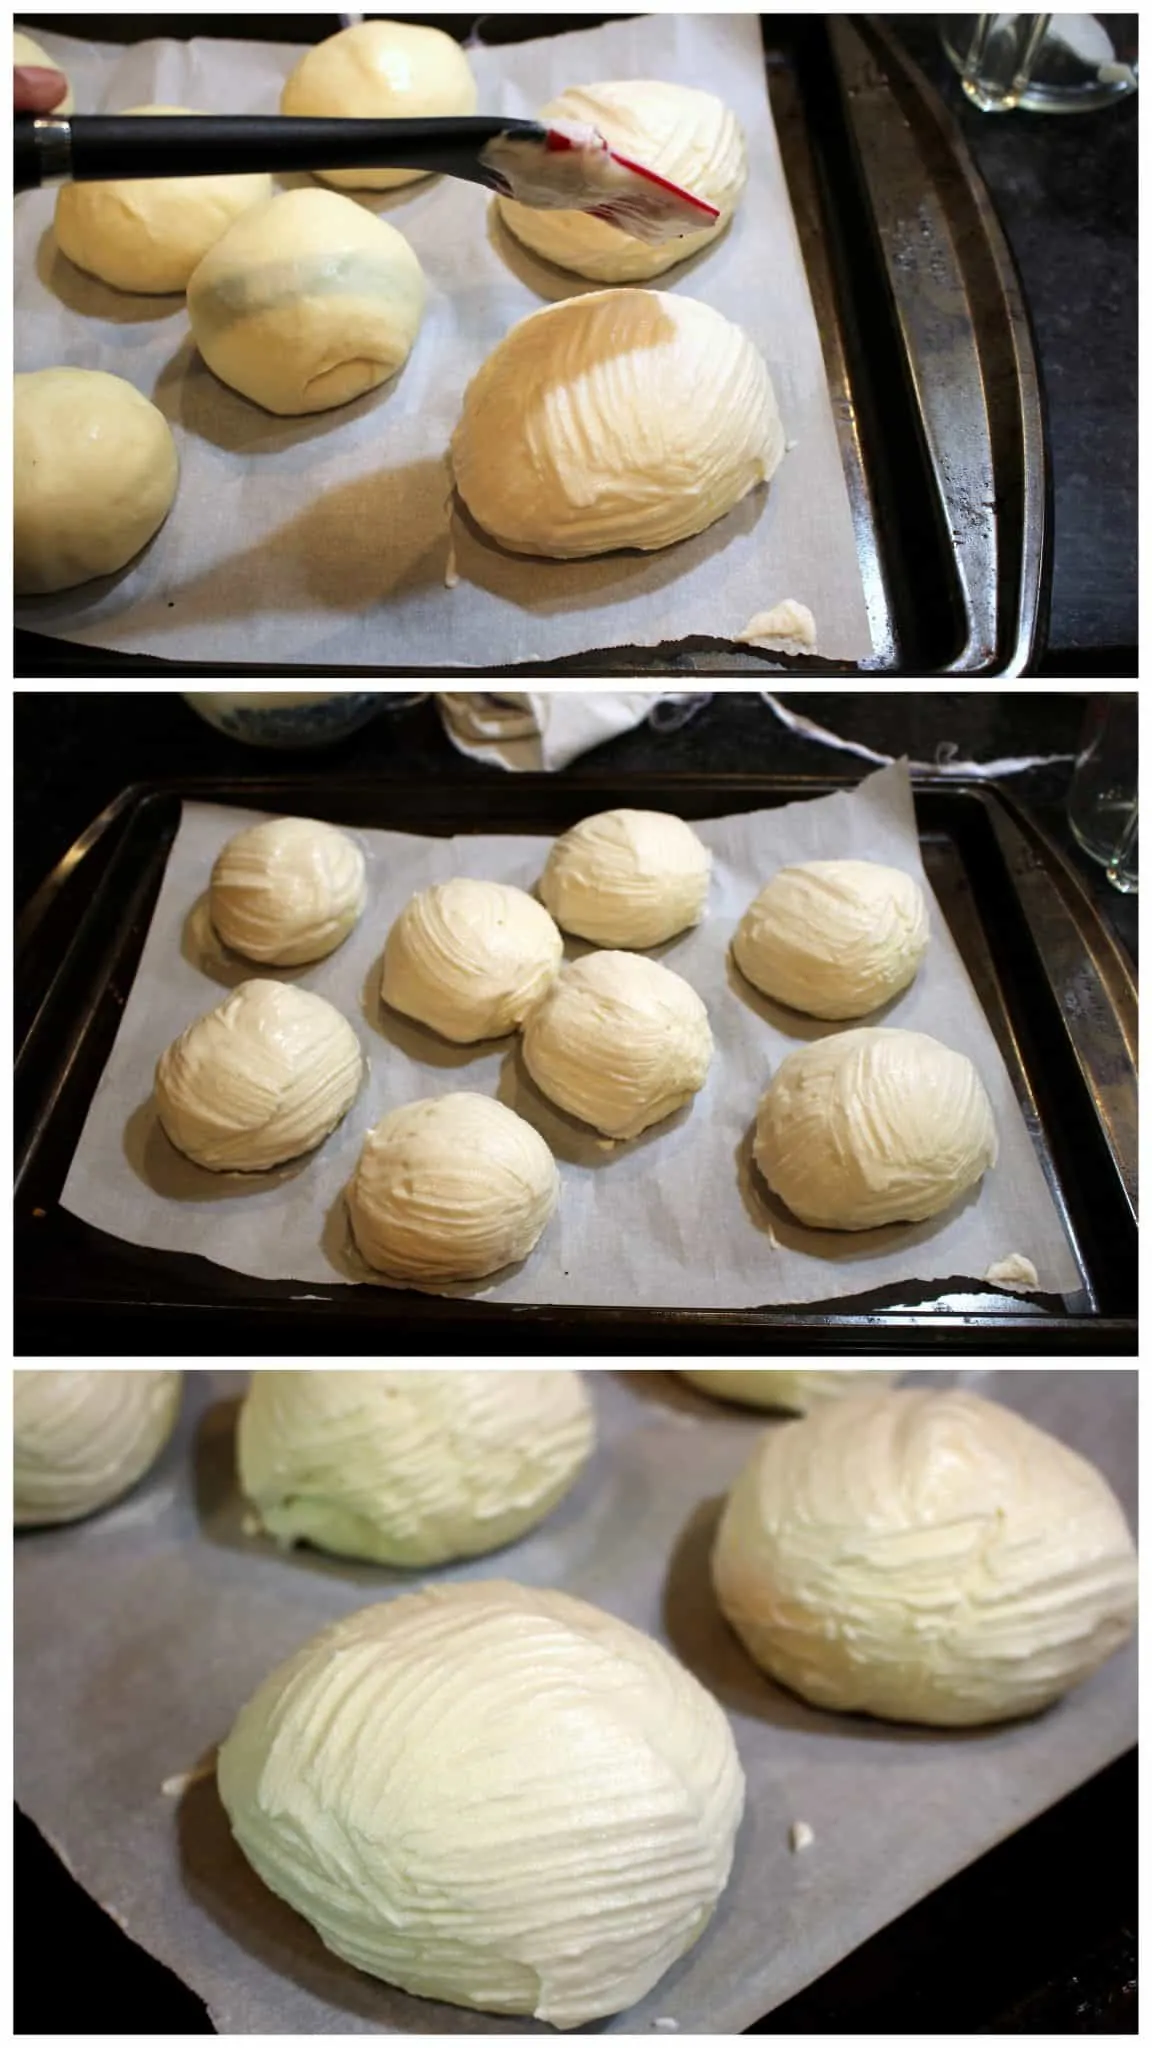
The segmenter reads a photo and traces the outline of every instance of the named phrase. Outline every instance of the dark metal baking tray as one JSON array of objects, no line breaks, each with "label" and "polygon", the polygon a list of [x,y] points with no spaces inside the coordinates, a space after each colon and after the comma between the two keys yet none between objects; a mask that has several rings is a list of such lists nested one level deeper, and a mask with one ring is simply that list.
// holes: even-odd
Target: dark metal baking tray
[{"label": "dark metal baking tray", "polygon": [[447,786],[342,779],[218,778],[135,786],[125,791],[66,855],[29,905],[17,933],[17,1353],[316,1355],[450,1346],[534,1352],[545,1346],[601,1355],[607,1346],[648,1353],[950,1352],[1127,1355],[1136,1349],[1136,993],[1128,966],[1073,871],[1008,795],[984,785],[916,785],[923,860],[998,1041],[1080,1265],[1084,1298],[1072,1309],[1054,1296],[1007,1294],[967,1278],[894,1287],[807,1308],[769,1306],[751,1311],[525,1306],[424,1296],[372,1286],[314,1287],[302,1301],[293,1285],[234,1274],[198,1257],[133,1247],[62,1211],[58,1197],[131,986],[185,798],[429,834],[500,830],[553,835],[592,811],[637,802],[695,818],[766,807],[844,787],[843,778],[648,774],[616,780],[535,775]]},{"label": "dark metal baking tray", "polygon": [[[873,17],[764,15],[762,29],[771,100],[822,342],[876,649],[873,660],[857,665],[774,655],[706,637],[654,647],[595,650],[559,661],[494,670],[483,663],[401,671],[387,664],[387,622],[382,622],[379,668],[179,663],[109,653],[21,631],[16,634],[16,675],[366,675],[755,673],[785,669],[802,674],[1018,675],[1034,669],[1042,655],[1050,571],[1049,486],[1041,392],[1028,318],[1008,245],[958,127],[938,95],[892,34]],[[441,24],[463,38],[478,21],[485,42],[521,40],[613,17],[446,16]],[[185,17],[164,33],[217,33],[221,16]],[[106,20],[77,28],[67,16],[59,22],[80,34],[108,34]],[[309,18],[297,34],[327,33]],[[131,34],[155,32],[143,21]],[[278,18],[266,32],[284,34]]]}]

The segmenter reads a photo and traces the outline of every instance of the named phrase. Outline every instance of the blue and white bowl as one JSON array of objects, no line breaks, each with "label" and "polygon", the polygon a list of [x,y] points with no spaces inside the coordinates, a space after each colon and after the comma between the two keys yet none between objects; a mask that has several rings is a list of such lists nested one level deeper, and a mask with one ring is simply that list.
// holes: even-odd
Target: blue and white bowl
[{"label": "blue and white bowl", "polygon": [[385,692],[277,692],[221,693],[183,693],[186,703],[210,725],[235,740],[264,748],[312,748],[334,743],[367,724],[390,697],[395,707],[412,699]]}]

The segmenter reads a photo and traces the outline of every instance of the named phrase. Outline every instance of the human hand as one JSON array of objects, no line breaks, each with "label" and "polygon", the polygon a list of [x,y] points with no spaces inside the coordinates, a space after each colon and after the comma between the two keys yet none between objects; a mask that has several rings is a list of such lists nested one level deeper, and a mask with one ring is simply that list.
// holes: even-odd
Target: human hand
[{"label": "human hand", "polygon": [[47,114],[67,96],[68,82],[64,74],[56,70],[37,66],[15,66],[14,71],[14,111],[19,114]]}]

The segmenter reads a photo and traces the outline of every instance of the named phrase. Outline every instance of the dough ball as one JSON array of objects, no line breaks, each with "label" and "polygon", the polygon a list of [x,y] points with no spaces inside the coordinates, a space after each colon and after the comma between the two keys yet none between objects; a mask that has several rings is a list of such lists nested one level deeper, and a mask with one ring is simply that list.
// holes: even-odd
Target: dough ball
[{"label": "dough ball", "polygon": [[709,1395],[754,1408],[802,1413],[826,1399],[880,1390],[892,1384],[897,1374],[867,1369],[828,1370],[720,1369],[679,1369],[679,1376]]},{"label": "dough ball", "polygon": [[531,2015],[566,2030],[622,2010],[643,1997],[702,1934],[727,1881],[744,1799],[744,1779],[726,1717],[713,1697],[652,1638],[566,1593],[483,1580],[431,1586],[355,1613],[324,1630],[269,1676],[244,1709],[218,1755],[218,1787],[236,1839],[263,1882],[309,1920],[329,1948],[358,1968],[416,1995],[499,2014]]},{"label": "dough ball", "polygon": [[521,889],[489,881],[459,878],[427,888],[412,897],[391,927],[385,947],[382,984],[383,999],[391,1007],[422,1022],[456,1043],[469,1043],[506,1034],[516,1028],[557,978],[563,955],[563,940],[549,912]]},{"label": "dough ball", "polygon": [[925,896],[914,879],[900,870],[865,860],[829,860],[786,866],[778,871],[745,911],[733,939],[733,955],[742,974],[758,989],[780,1003],[818,1018],[839,1020],[862,1016],[879,1007],[912,982],[930,940]]},{"label": "dough ball", "polygon": [[786,1056],[759,1105],[754,1142],[754,1159],[769,1186],[801,1222],[817,1228],[864,1230],[888,1223],[920,1221],[939,1213],[975,1184],[997,1159],[998,1143],[992,1109],[977,1070],[966,1056],[919,1032],[865,1027],[819,1039]]},{"label": "dough ball", "polygon": [[630,1139],[686,1104],[705,1082],[714,1048],[706,1008],[696,991],[678,975],[655,961],[627,952],[603,951],[590,954],[565,968],[553,990],[531,1014],[523,1032],[523,1059],[535,1083],[554,1104],[614,1139]]},{"label": "dough ball", "polygon": [[351,1370],[255,1370],[239,1420],[238,1457],[241,1488],[270,1534],[286,1543],[305,1541],[336,1554],[402,1567],[433,1566],[487,1552],[514,1541],[543,1519],[570,1489],[594,1446],[593,1413],[579,1373],[566,1370]]},{"label": "dough ball", "polygon": [[14,583],[16,595],[39,595],[66,589],[123,568],[157,532],[171,508],[178,481],[178,459],[171,430],[160,411],[125,380],[104,372],[57,367],[15,376],[13,421]]},{"label": "dough ball", "polygon": [[261,1172],[315,1149],[345,1115],[359,1088],[364,1064],[358,1040],[347,1020],[325,999],[307,990],[270,980],[256,979],[239,984],[220,1005],[193,1022],[162,1055],[155,1074],[155,1100],[160,1123],[174,1146],[202,1167],[221,1172]]},{"label": "dough ball", "polygon": [[[280,112],[289,116],[397,119],[474,115],[477,107],[477,89],[466,55],[455,40],[438,29],[383,19],[364,22],[342,30],[306,52],[289,77],[281,95]],[[426,174],[416,170],[358,168],[317,172],[318,176],[341,188],[379,190],[410,184]]]},{"label": "dough ball", "polygon": [[502,197],[497,203],[502,218],[515,237],[535,253],[566,270],[608,285],[650,279],[704,247],[725,229],[746,186],[747,158],[743,133],[736,118],[718,98],[708,92],[658,81],[625,80],[566,90],[541,109],[540,118],[595,126],[614,150],[722,210],[715,225],[681,238],[652,245],[582,211],[536,209]]},{"label": "dough ball", "polygon": [[[129,293],[162,294],[185,291],[194,269],[211,247],[245,211],[272,198],[272,178],[266,173],[240,174],[63,184],[57,192],[54,227],[57,245],[76,266],[121,290]],[[147,105],[123,110],[127,115],[197,115],[198,109]]]},{"label": "dough ball", "polygon": [[18,1525],[71,1522],[106,1506],[127,1492],[152,1466],[172,1434],[181,1403],[182,1373],[168,1370],[17,1370],[13,1375],[14,1521]]},{"label": "dough ball", "polygon": [[[14,31],[13,36],[13,63],[15,67],[45,68],[59,72],[66,77],[62,66],[54,59],[31,37],[20,31]],[[66,116],[76,109],[70,81],[67,93],[61,102],[51,110],[51,116]]]},{"label": "dough ball", "polygon": [[210,920],[223,943],[244,956],[267,965],[294,965],[318,960],[332,953],[352,931],[363,910],[366,897],[366,869],[362,852],[346,834],[322,822],[297,818],[280,818],[253,825],[229,839],[212,868],[209,900]]},{"label": "dough ball", "polygon": [[410,1103],[386,1115],[367,1135],[347,1197],[352,1233],[361,1256],[375,1269],[400,1284],[435,1285],[484,1277],[528,1256],[558,1205],[560,1179],[549,1147],[530,1124],[499,1102],[473,1093],[461,1092]]},{"label": "dough ball", "polygon": [[746,334],[710,307],[684,296],[624,288],[578,296],[541,309],[514,326],[470,381],[450,448],[457,490],[474,521],[512,552],[573,559],[625,548],[653,551],[702,532],[774,473],[784,452],[784,433],[766,364]]},{"label": "dough ball", "polygon": [[904,1391],[823,1404],[812,1416],[766,1433],[731,1491],[712,1558],[715,1587],[722,1610],[758,1664],[818,1707],[946,1726],[976,1725],[1034,1713],[1089,1675],[1132,1633],[1136,1604],[1136,1555],[1122,1509],[1101,1474],[1087,1460],[1006,1408],[966,1392]]},{"label": "dough ball", "polygon": [[561,928],[606,947],[643,948],[654,946],[699,923],[705,909],[711,870],[711,856],[690,826],[672,814],[622,808],[588,817],[560,837],[551,849],[540,883],[540,896]]},{"label": "dough ball", "polygon": [[199,263],[188,285],[188,310],[194,338],[206,362],[220,380],[275,415],[299,415],[342,406],[391,378],[406,361],[421,325],[426,297],[424,275],[405,236],[352,200],[312,187],[283,192],[237,220]]}]

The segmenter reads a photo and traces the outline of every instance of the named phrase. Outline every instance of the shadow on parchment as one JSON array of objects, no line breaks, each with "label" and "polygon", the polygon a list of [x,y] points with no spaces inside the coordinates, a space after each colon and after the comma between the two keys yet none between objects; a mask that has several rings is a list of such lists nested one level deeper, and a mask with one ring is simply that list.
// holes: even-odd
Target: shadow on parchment
[{"label": "shadow on parchment", "polygon": [[179,1152],[166,1135],[157,1115],[154,1096],[150,1095],[131,1114],[124,1128],[123,1151],[134,1174],[149,1191],[162,1197],[187,1203],[203,1203],[254,1197],[293,1180],[308,1168],[318,1147],[283,1165],[259,1172],[217,1172],[199,1166]]}]

